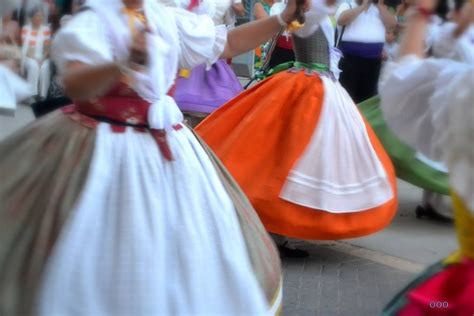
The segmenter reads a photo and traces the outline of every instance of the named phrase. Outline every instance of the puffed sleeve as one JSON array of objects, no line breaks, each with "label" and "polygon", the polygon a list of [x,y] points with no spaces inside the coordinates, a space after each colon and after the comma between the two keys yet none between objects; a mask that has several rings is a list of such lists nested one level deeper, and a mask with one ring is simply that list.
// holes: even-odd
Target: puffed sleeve
[{"label": "puffed sleeve", "polygon": [[180,54],[179,59],[181,68],[186,68],[190,69],[202,64],[206,64],[208,68],[218,60],[224,50],[227,39],[227,29],[225,25],[215,26],[211,18],[206,15],[197,15],[181,9],[174,9],[180,42]]},{"label": "puffed sleeve", "polygon": [[306,21],[303,27],[294,32],[298,37],[307,37],[311,35],[320,27],[320,23],[327,17],[330,9],[326,6],[325,1],[321,0],[312,0],[312,4],[310,10],[305,13]]},{"label": "puffed sleeve", "polygon": [[388,124],[401,139],[430,158],[436,161],[444,161],[443,152],[445,148],[444,140],[449,126],[448,117],[448,111],[451,104],[452,90],[449,85],[454,75],[463,68],[462,64],[447,59],[420,59],[414,56],[408,56],[397,62],[392,62],[388,64],[381,78],[379,88],[384,114]]},{"label": "puffed sleeve", "polygon": [[56,35],[53,41],[52,52],[52,58],[59,68],[60,74],[64,69],[65,65],[69,62],[76,61],[92,65],[102,64],[114,60],[105,31],[105,29],[96,13],[91,10],[87,10],[73,17]]}]

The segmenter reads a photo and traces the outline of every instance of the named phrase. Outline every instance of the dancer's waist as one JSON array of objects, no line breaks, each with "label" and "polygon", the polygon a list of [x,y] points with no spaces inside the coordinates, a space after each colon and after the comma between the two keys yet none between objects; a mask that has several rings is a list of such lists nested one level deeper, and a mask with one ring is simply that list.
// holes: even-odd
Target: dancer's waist
[{"label": "dancer's waist", "polygon": [[290,37],[284,36],[286,35],[282,35],[278,38],[277,43],[277,47],[289,50],[292,50],[293,48],[293,43]]},{"label": "dancer's waist", "polygon": [[93,101],[75,102],[76,110],[80,113],[95,118],[100,118],[99,121],[105,121],[114,122],[114,124],[134,126],[148,126],[148,111],[151,104],[146,101],[137,97],[105,97]]}]

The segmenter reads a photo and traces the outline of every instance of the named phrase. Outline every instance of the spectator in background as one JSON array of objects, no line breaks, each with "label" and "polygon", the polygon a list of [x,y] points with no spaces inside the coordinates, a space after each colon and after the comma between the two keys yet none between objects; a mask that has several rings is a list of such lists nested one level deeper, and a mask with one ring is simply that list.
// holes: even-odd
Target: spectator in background
[{"label": "spectator in background", "polygon": [[18,24],[11,20],[11,13],[15,8],[16,1],[12,0],[1,0],[0,3],[0,114],[14,115],[17,104],[30,96],[28,86],[17,73],[19,69],[19,60],[21,56],[18,47],[19,28]]},{"label": "spectator in background", "polygon": [[[57,69],[57,61],[52,58],[50,63],[51,65],[51,80],[46,100],[41,100],[32,104],[33,114],[34,112],[35,117],[41,117],[55,110],[67,105],[72,104],[72,100],[67,97],[63,86],[60,80],[59,75]],[[62,27],[68,23],[72,19],[73,15],[80,11],[84,4],[85,4],[85,0],[73,0],[70,4],[70,11],[72,15],[67,14],[62,16],[60,20],[60,27]]]},{"label": "spectator in background", "polygon": [[[268,69],[274,68],[276,66],[283,63],[295,60],[295,54],[293,50],[293,44],[290,35],[286,32],[282,33],[279,37],[275,39],[276,41],[274,49],[267,52],[265,52],[271,55],[265,56],[265,60],[266,59],[270,58],[268,65]],[[284,9],[286,5],[283,1],[265,0],[260,0],[255,3],[254,8],[254,15],[256,20],[267,18],[268,16],[273,15],[279,14]]]},{"label": "spectator in background", "polygon": [[383,61],[393,61],[398,53],[399,45],[397,41],[397,35],[396,28],[390,28],[392,29],[387,29],[385,37],[385,42],[383,52],[383,58],[382,56]]},{"label": "spectator in background", "polygon": [[49,26],[43,24],[44,22],[44,16],[41,7],[34,7],[29,13],[30,23],[23,27],[22,32],[22,64],[27,77],[27,80],[31,87],[33,96],[37,96],[41,99],[46,97],[49,88],[51,72],[50,67],[49,55],[51,36],[51,31]]},{"label": "spectator in background", "polygon": [[414,3],[416,1],[412,0],[402,0],[402,1],[396,8],[397,29],[400,31],[404,29],[408,11],[408,10]]},{"label": "spectator in background", "polygon": [[17,22],[13,20],[11,15],[8,14],[2,17],[0,15],[0,44],[20,45],[20,28],[18,22]]},{"label": "spectator in background", "polygon": [[386,28],[392,28],[396,27],[397,23],[395,16],[390,12],[382,0],[377,2],[368,0],[355,0],[355,1],[342,3],[338,9],[336,15],[336,20],[339,27],[339,35],[338,46],[344,56],[341,60],[340,65],[342,72],[340,79],[341,83],[346,89],[356,103],[363,101],[377,94],[377,86],[382,63],[382,54],[385,41],[385,34]]},{"label": "spectator in background", "polygon": [[14,11],[12,15],[14,21],[18,22],[18,23],[21,29],[25,24],[26,22],[27,11],[29,6],[30,1],[26,0],[21,0]]},{"label": "spectator in background", "polygon": [[8,14],[0,18],[0,63],[16,73],[20,73],[21,52],[19,47],[20,43],[20,30],[19,26],[17,22],[12,20],[11,16],[12,15]]}]

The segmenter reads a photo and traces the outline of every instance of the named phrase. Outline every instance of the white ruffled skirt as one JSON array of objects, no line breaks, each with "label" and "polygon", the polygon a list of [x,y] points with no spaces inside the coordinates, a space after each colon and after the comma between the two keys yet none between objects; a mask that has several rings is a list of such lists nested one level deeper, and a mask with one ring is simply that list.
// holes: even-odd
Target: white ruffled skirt
[{"label": "white ruffled skirt", "polygon": [[[235,205],[209,155],[188,128],[169,132],[167,138],[175,160],[167,161],[162,155],[153,137],[148,133],[128,128],[122,133],[114,133],[108,124],[100,123],[95,129],[90,161],[83,185],[62,224],[45,227],[45,220],[38,218],[26,226],[25,231],[35,231],[32,225],[41,226],[42,234],[33,232],[34,237],[23,242],[10,236],[16,235],[23,225],[11,216],[10,205],[20,205],[24,212],[44,212],[47,219],[49,210],[63,203],[64,196],[52,194],[46,203],[39,196],[35,207],[21,205],[16,196],[10,204],[8,192],[9,185],[0,189],[0,219],[10,221],[18,229],[0,233],[0,241],[10,245],[7,250],[0,248],[0,263],[5,269],[0,275],[11,281],[0,287],[0,302],[8,300],[7,294],[17,293],[19,305],[25,303],[21,272],[16,271],[15,263],[6,254],[14,254],[18,264],[31,267],[38,265],[26,251],[23,257],[17,254],[25,243],[47,244],[39,240],[47,234],[56,236],[47,240],[51,245],[38,276],[37,288],[33,299],[34,315],[91,315],[95,316],[124,315],[266,315],[271,308],[266,289],[256,272],[255,261],[250,255],[244,229]],[[56,186],[56,178],[70,177],[71,182],[75,179],[74,170],[84,159],[64,166],[63,160],[74,161],[81,154],[64,144],[61,161],[47,179],[43,178],[43,186],[51,186],[68,195],[66,179],[63,188]],[[69,126],[77,134],[87,130],[62,114],[54,113],[40,123],[36,122],[27,135],[46,127],[53,128],[55,124],[44,124],[55,120]],[[259,240],[255,234],[254,245],[263,244],[272,256],[262,256],[267,267],[274,267],[273,276],[279,274],[278,261],[271,262],[276,254],[267,236]],[[7,154],[5,159],[0,158],[0,170],[2,175],[13,161]],[[5,152],[14,140],[8,140],[0,146],[0,153]],[[30,179],[35,178],[35,168],[31,165]],[[28,178],[24,177],[19,183],[27,186]],[[33,197],[40,188],[31,188]],[[43,156],[37,158],[41,167]],[[17,141],[25,136],[16,134]],[[51,223],[58,223],[57,215]],[[257,228],[264,232],[259,222]],[[73,143],[79,142],[71,137]],[[17,273],[17,278],[10,277]],[[275,302],[276,309],[280,302]]]}]

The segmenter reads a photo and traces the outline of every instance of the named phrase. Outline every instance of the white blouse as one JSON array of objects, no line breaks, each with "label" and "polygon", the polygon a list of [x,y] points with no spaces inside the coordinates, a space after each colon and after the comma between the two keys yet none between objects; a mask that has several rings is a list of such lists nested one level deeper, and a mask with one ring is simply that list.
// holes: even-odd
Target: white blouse
[{"label": "white blouse", "polygon": [[[379,10],[375,4],[371,4],[368,9],[368,10],[361,13],[350,23],[346,25],[341,41],[344,41],[366,43],[385,43],[385,27],[381,18]],[[340,5],[336,13],[336,22],[344,11],[358,7],[358,5],[353,1],[345,2]],[[341,34],[342,27],[338,26],[339,30],[339,34]]]},{"label": "white blouse", "polygon": [[[174,82],[178,68],[191,68],[205,63],[209,67],[218,60],[224,49],[227,37],[227,29],[223,26],[216,26],[208,15],[197,15],[178,8],[169,8],[156,3],[147,3],[146,12],[151,31],[147,39],[150,52],[150,59],[147,71],[143,73],[134,73],[134,90],[143,98],[152,104],[148,114],[149,123],[152,128],[161,129],[171,129],[173,125],[182,122],[182,114],[174,101],[167,93]],[[82,12],[76,16],[63,28],[59,32],[54,40],[52,53],[54,58],[58,61],[58,67],[62,73],[67,62],[76,61],[91,65],[96,65],[125,60],[128,56],[131,38],[127,17],[119,11],[115,13],[110,11],[90,10]]]},{"label": "white blouse", "polygon": [[470,26],[462,36],[458,39],[453,37],[453,33],[456,27],[456,23],[448,22],[440,26],[440,27],[433,41],[433,53],[435,57],[442,58],[447,58],[474,65],[474,26]]},{"label": "white blouse", "polygon": [[384,113],[387,122],[398,136],[432,160],[445,162],[450,172],[450,184],[474,215],[474,146],[472,146],[474,137],[474,110],[472,102],[474,98],[474,66],[446,59],[420,59],[414,56],[408,56],[396,63],[389,63],[386,68],[381,78],[379,89]]}]

